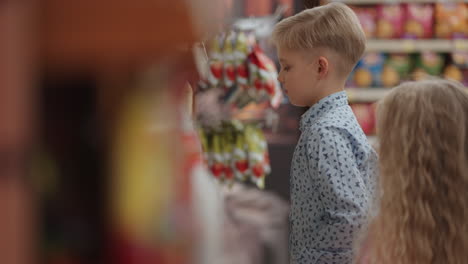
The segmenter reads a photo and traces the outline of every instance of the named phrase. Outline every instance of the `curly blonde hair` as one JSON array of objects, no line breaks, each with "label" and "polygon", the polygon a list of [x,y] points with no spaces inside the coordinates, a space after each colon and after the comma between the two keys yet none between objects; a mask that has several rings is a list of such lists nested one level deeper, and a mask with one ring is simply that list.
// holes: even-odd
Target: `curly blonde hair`
[{"label": "curly blonde hair", "polygon": [[369,255],[371,263],[421,264],[440,263],[459,264],[468,263],[468,90],[459,83],[445,80],[427,80],[423,81],[405,83],[395,88],[383,99],[378,108],[378,132],[380,139],[380,180],[382,194],[380,198],[380,213],[371,224],[370,231],[371,251]]}]

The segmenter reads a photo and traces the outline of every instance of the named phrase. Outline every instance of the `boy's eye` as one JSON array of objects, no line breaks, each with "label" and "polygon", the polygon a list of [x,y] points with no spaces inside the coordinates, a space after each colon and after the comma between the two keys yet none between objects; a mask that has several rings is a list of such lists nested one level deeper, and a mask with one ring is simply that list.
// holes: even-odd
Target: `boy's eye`
[{"label": "boy's eye", "polygon": [[290,68],[289,66],[285,66],[284,68],[283,66],[283,70],[287,72],[291,69]]}]

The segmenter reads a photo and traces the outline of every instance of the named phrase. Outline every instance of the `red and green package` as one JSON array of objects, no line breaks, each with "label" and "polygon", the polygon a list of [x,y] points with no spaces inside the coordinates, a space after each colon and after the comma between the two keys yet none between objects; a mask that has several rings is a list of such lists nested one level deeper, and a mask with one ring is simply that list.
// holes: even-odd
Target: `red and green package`
[{"label": "red and green package", "polygon": [[258,186],[256,187],[263,189],[265,186],[265,177],[271,170],[269,165],[269,161],[267,151],[267,146],[266,141],[261,130],[257,127],[251,125],[247,125],[245,131],[247,141],[248,155],[249,164],[251,172],[250,176],[250,180]]},{"label": "red and green package", "polygon": [[266,56],[258,45],[256,45],[251,53],[248,58],[249,71],[250,75],[250,83],[252,87],[250,90],[251,97],[258,102],[269,100],[272,107],[277,108],[281,102],[282,96],[280,87],[279,83],[277,79],[277,70],[272,60]]},{"label": "red and green package", "polygon": [[224,168],[224,159],[221,147],[222,147],[222,141],[221,137],[218,133],[214,133],[212,136],[212,146],[210,156],[211,160],[211,164],[210,169],[214,177],[219,180],[223,180],[225,171]]},{"label": "red and green package", "polygon": [[236,83],[236,73],[235,60],[233,44],[234,40],[234,34],[235,33],[231,32],[226,36],[225,42],[224,40],[223,57],[224,66],[223,71],[223,76],[224,86],[227,90],[228,89],[232,88]]},{"label": "red and green package", "polygon": [[406,4],[406,19],[404,27],[404,37],[407,38],[416,39],[431,38],[433,35],[433,28],[434,8],[432,4]]},{"label": "red and green package", "polygon": [[243,181],[247,180],[247,177],[250,173],[248,157],[246,149],[246,144],[244,134],[240,132],[239,131],[236,135],[236,141],[235,145],[233,149],[233,157],[232,164],[235,177],[238,180]]},{"label": "red and green package", "polygon": [[232,186],[234,179],[234,172],[232,167],[233,153],[233,137],[231,129],[228,128],[223,132],[222,137],[222,147],[223,151],[222,151],[224,167],[224,181],[226,181],[229,186]]},{"label": "red and green package", "polygon": [[[242,32],[237,34],[235,47],[233,55],[234,60],[235,74],[235,80],[236,86],[232,87],[226,99],[226,103],[233,103],[237,105],[237,106],[242,105],[242,96],[246,95],[247,90],[249,85],[248,80],[249,76],[247,68],[247,62],[248,50],[247,39],[246,35]],[[248,97],[246,101],[250,99]]]},{"label": "red and green package", "polygon": [[242,32],[240,32],[239,34],[238,32],[236,44],[234,52],[234,58],[236,70],[236,81],[239,87],[246,88],[248,85],[248,71],[246,63],[247,58],[249,53],[247,43],[247,39],[246,35]]},{"label": "red and green package", "polygon": [[220,39],[217,37],[212,39],[210,47],[210,53],[209,51],[210,60],[209,64],[210,70],[208,74],[208,82],[211,87],[218,87],[220,84],[222,80],[223,74],[223,64]]}]

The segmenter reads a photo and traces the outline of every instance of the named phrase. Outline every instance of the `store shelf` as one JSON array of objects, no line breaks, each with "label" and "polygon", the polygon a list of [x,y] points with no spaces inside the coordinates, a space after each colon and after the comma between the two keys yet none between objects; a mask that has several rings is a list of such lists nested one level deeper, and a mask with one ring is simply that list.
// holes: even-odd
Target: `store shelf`
[{"label": "store shelf", "polygon": [[358,5],[379,4],[403,3],[435,3],[439,2],[444,3],[451,3],[449,2],[458,3],[468,3],[468,0],[449,0],[451,1],[443,0],[336,0],[332,2],[341,2],[347,4]]},{"label": "store shelf", "polygon": [[388,88],[349,88],[345,91],[347,91],[348,97],[350,102],[353,103],[374,102],[379,100],[385,96],[392,89]]},{"label": "store shelf", "polygon": [[413,40],[397,39],[395,40],[368,40],[367,45],[367,50],[365,51],[372,52],[417,52],[426,51],[441,52],[464,51],[468,51],[468,40],[461,39],[457,40]]}]

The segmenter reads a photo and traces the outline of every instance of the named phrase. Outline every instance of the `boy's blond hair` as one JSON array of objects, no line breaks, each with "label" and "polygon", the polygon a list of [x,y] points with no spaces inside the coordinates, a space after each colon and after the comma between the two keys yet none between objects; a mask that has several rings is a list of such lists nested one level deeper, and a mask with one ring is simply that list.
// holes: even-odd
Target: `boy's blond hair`
[{"label": "boy's blond hair", "polygon": [[295,50],[310,51],[317,48],[327,48],[342,56],[344,60],[338,66],[346,75],[350,73],[352,69],[361,57],[365,50],[366,38],[364,32],[356,15],[350,8],[341,3],[331,3],[326,5],[303,11],[291,17],[284,19],[275,26],[272,36],[272,41],[278,47]]}]

